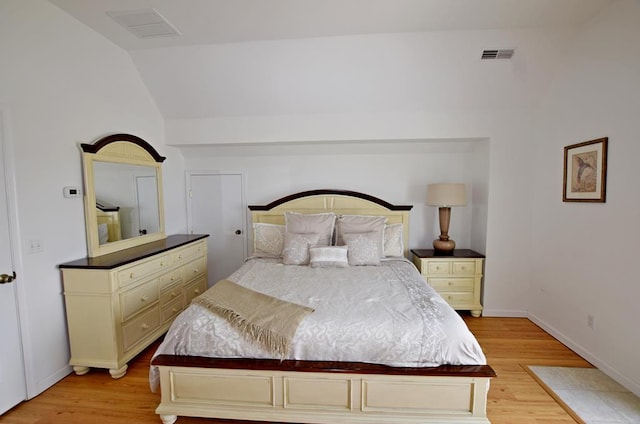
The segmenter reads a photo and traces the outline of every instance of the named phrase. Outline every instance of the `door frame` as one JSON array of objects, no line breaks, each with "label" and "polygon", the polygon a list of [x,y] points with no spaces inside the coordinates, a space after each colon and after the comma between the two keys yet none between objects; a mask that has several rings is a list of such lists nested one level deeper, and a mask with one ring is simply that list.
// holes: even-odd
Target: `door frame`
[{"label": "door frame", "polygon": [[5,182],[5,194],[0,189],[0,195],[5,195],[6,197],[9,232],[9,249],[14,270],[18,277],[15,284],[15,291],[18,320],[26,391],[25,400],[33,397],[39,394],[31,365],[33,361],[32,348],[29,338],[24,336],[28,333],[27,295],[23,279],[24,271],[19,227],[15,157],[11,123],[11,114],[7,104],[0,101],[0,146],[2,153]]},{"label": "door frame", "polygon": [[242,211],[242,217],[244,237],[243,238],[243,251],[245,259],[249,256],[248,247],[248,236],[247,232],[249,227],[247,221],[247,205],[245,197],[245,177],[244,172],[233,170],[187,170],[185,173],[186,194],[187,214],[187,230],[191,235],[193,224],[191,198],[191,176],[212,176],[235,175],[240,177]]}]

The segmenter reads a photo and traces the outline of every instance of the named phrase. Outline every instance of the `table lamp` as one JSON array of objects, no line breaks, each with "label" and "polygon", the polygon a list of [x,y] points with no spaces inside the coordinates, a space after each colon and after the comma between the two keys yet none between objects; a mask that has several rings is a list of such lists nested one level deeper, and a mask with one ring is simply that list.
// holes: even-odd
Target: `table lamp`
[{"label": "table lamp", "polygon": [[452,254],[455,247],[455,242],[449,238],[448,234],[450,221],[451,207],[456,206],[466,206],[466,200],[465,184],[459,183],[439,183],[437,184],[428,184],[427,189],[427,205],[439,207],[439,221],[441,234],[438,239],[435,239],[433,243],[434,248],[437,252],[445,254]]}]

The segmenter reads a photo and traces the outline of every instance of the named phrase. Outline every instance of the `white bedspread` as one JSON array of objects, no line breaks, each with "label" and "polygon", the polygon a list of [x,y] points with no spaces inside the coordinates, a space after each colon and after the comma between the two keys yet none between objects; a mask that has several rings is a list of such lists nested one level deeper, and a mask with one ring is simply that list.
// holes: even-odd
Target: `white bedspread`
[{"label": "white bedspread", "polygon": [[[393,366],[424,367],[446,364],[459,365],[486,365],[486,359],[478,343],[461,318],[422,278],[411,262],[403,259],[383,261],[381,266],[354,266],[346,268],[312,268],[308,266],[285,265],[275,259],[251,259],[228,278],[248,288],[285,300],[316,309],[302,321],[293,339],[291,351],[287,359],[367,362]],[[176,318],[155,355],[162,354],[221,357],[271,358],[267,352],[244,338],[224,319],[200,306],[192,304]],[[155,371],[152,366],[150,383],[154,390],[157,385]]]}]

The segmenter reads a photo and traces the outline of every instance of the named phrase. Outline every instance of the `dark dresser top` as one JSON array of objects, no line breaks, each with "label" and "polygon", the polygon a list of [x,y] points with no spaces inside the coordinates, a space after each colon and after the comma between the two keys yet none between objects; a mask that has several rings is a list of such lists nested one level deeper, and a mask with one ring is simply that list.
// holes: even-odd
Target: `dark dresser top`
[{"label": "dark dresser top", "polygon": [[469,249],[454,249],[453,253],[441,253],[432,249],[411,249],[411,252],[415,255],[420,258],[425,258],[440,257],[445,258],[449,257],[456,258],[485,258],[485,256],[479,253]]},{"label": "dark dresser top", "polygon": [[165,239],[148,243],[116,252],[92,258],[88,257],[61,264],[57,267],[64,269],[111,269],[170,250],[195,241],[209,237],[209,234],[178,234],[169,236]]}]

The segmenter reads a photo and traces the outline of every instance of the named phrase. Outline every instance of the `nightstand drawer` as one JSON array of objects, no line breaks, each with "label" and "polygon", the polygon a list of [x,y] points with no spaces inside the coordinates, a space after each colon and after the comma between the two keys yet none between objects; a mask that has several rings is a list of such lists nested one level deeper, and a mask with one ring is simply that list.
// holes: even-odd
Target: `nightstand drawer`
[{"label": "nightstand drawer", "polygon": [[451,263],[448,261],[429,261],[427,264],[427,270],[422,270],[424,275],[425,272],[429,275],[447,275],[451,273],[450,268],[451,270]]},{"label": "nightstand drawer", "polygon": [[454,261],[452,264],[452,274],[459,275],[474,275],[476,272],[476,265],[475,261]]},{"label": "nightstand drawer", "polygon": [[445,278],[429,278],[428,283],[437,291],[441,293],[444,292],[473,292],[475,285],[475,280],[472,278],[453,278],[449,279]]},{"label": "nightstand drawer", "polygon": [[439,294],[444,298],[444,300],[448,302],[451,306],[455,308],[455,306],[462,304],[469,304],[473,302],[473,292],[443,292]]}]

